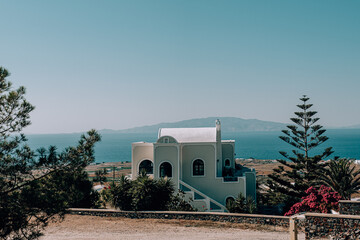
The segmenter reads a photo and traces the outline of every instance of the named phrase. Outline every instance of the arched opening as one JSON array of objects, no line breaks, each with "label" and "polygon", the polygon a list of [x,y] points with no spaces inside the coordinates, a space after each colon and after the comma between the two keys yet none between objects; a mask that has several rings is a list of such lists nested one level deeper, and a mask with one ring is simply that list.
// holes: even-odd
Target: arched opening
[{"label": "arched opening", "polygon": [[230,161],[231,160],[227,159],[225,161],[225,166],[230,166]]},{"label": "arched opening", "polygon": [[170,163],[168,162],[163,162],[160,166],[160,176],[161,178],[168,177],[172,177],[172,167]]},{"label": "arched opening", "polygon": [[231,204],[233,204],[235,200],[233,197],[227,197],[226,200],[226,206],[231,206]]},{"label": "arched opening", "polygon": [[203,160],[199,159],[196,159],[193,163],[193,176],[203,176],[204,174],[204,164]]},{"label": "arched opening", "polygon": [[157,143],[177,143],[177,140],[174,138],[170,136],[164,136],[160,137],[157,141]]},{"label": "arched opening", "polygon": [[148,174],[153,174],[153,165],[152,161],[148,160],[144,160],[140,163],[139,168],[139,173],[142,173],[140,172],[145,171],[147,175]]}]

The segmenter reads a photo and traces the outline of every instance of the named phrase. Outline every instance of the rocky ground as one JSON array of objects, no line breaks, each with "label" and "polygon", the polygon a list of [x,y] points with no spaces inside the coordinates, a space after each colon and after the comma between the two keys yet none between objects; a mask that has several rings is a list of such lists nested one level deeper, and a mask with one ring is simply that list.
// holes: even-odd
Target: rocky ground
[{"label": "rocky ground", "polygon": [[[87,239],[92,240],[98,239],[105,240],[115,239],[128,240],[140,239],[153,240],[166,240],[171,239],[177,240],[184,239],[188,240],[197,239],[208,239],[212,240],[219,239],[251,239],[268,240],[266,239],[286,240],[290,238],[287,229],[269,226],[261,226],[246,224],[224,223],[205,221],[173,220],[149,219],[135,219],[108,217],[80,216],[81,215],[67,215],[63,222],[52,223],[46,228],[44,236],[39,239],[44,240],[83,240]],[[305,239],[304,233],[299,233],[299,239]]]}]

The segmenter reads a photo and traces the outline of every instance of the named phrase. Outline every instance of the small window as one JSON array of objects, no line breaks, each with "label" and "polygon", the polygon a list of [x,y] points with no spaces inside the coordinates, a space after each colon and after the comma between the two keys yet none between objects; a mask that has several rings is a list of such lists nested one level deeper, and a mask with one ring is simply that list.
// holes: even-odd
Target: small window
[{"label": "small window", "polygon": [[230,161],[231,160],[227,159],[225,161],[225,166],[230,166]]},{"label": "small window", "polygon": [[164,143],[169,143],[169,138],[164,138]]},{"label": "small window", "polygon": [[193,163],[193,176],[203,176],[204,174],[204,164],[203,160],[199,159],[196,159]]},{"label": "small window", "polygon": [[165,162],[160,165],[160,176],[161,178],[168,177],[172,177],[172,167],[170,163],[169,162]]},{"label": "small window", "polygon": [[144,160],[140,163],[139,168],[139,173],[142,173],[140,172],[145,171],[147,175],[148,174],[153,174],[153,165],[152,161],[148,160]]}]

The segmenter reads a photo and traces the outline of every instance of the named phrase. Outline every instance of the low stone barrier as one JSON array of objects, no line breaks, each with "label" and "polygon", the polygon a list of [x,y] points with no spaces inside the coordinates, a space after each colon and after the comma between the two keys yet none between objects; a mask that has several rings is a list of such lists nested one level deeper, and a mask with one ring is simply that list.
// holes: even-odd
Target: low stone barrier
[{"label": "low stone barrier", "polygon": [[[268,215],[248,214],[221,213],[195,212],[184,212],[162,211],[124,211],[105,209],[81,209],[73,208],[68,210],[70,214],[81,215],[85,215],[105,217],[121,217],[137,219],[173,219],[196,220],[205,220],[221,222],[256,224],[282,227],[287,228],[289,227],[290,218],[288,217]],[[306,239],[319,239],[331,237],[331,239],[338,240],[342,239],[355,240],[360,240],[360,216],[336,214],[305,213],[305,220],[296,219],[296,224],[299,228],[305,230]]]},{"label": "low stone barrier", "polygon": [[340,214],[356,215],[360,215],[360,201],[341,200],[340,200],[339,203],[340,210]]},{"label": "low stone barrier", "polygon": [[197,220],[206,220],[222,222],[241,223],[255,224],[266,225],[279,226],[287,228],[289,227],[289,217],[267,215],[249,214],[218,213],[198,212],[185,212],[163,211],[140,211],[136,212],[132,211],[123,211],[104,209],[77,209],[73,208],[68,210],[70,214],[85,215],[97,216],[106,217],[122,217],[140,219],[150,218],[153,219],[174,219]]},{"label": "low stone barrier", "polygon": [[331,239],[344,239],[351,240],[360,239],[360,216],[348,215],[327,214],[311,213],[305,213],[305,233],[306,239],[318,239],[327,237],[331,237]]}]

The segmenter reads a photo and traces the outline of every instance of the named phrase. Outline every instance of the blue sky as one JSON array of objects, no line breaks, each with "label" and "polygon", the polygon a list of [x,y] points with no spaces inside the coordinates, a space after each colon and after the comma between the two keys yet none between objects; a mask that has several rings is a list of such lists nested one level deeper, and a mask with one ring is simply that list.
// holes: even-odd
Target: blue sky
[{"label": "blue sky", "polygon": [[169,1],[146,0],[142,1],[97,1],[93,0],[59,1],[8,1],[0,0],[1,20],[0,47],[0,65],[8,69],[12,74],[9,79],[15,86],[24,85],[27,89],[27,99],[37,107],[31,116],[32,124],[24,131],[28,133],[52,133],[85,131],[92,128],[101,129],[106,128],[117,129],[210,116],[230,116],[284,122],[292,117],[301,96],[307,93],[325,126],[346,126],[360,123],[360,80],[360,1],[239,1],[213,1],[209,0]]}]

